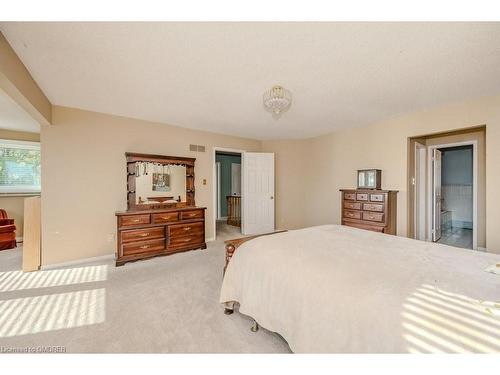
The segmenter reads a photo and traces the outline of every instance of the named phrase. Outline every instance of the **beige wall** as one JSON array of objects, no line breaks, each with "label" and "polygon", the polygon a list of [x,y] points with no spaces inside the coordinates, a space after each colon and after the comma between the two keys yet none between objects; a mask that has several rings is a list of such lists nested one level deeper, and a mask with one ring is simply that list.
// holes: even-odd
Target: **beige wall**
[{"label": "beige wall", "polygon": [[[213,210],[212,178],[213,174],[213,146],[260,152],[260,142],[252,140],[187,129],[144,121],[56,106],[53,110],[53,125],[42,127],[41,133],[42,151],[42,266],[85,258],[111,254],[115,253],[115,242],[109,242],[108,237],[116,232],[115,211],[126,209],[126,175],[124,153],[128,151],[190,157],[196,157],[196,205],[208,207],[206,226],[207,238],[213,237],[214,231],[212,220]],[[189,152],[189,144],[206,145],[206,153]],[[202,184],[204,178],[207,182],[206,186]]]},{"label": "beige wall", "polygon": [[52,105],[32,77],[29,72],[9,44],[0,31],[0,87],[36,120],[41,124],[47,125],[51,123],[52,111]]},{"label": "beige wall", "polygon": [[[303,179],[307,185],[307,201],[304,218],[300,221],[297,213],[295,219],[288,219],[296,225],[305,226],[329,223],[340,223],[340,200],[339,189],[356,186],[356,169],[377,167],[383,170],[382,188],[399,190],[398,199],[398,235],[407,236],[407,157],[408,137],[455,130],[486,124],[486,244],[488,251],[500,253],[500,208],[500,196],[497,192],[500,181],[500,174],[497,169],[500,164],[500,97],[489,97],[442,107],[437,109],[410,114],[378,123],[368,127],[342,130],[326,135],[307,140],[304,156],[307,160],[308,172]],[[291,165],[285,165],[277,170],[278,180],[283,187],[296,183],[303,174],[302,170]],[[300,190],[294,194],[279,198],[281,202],[277,216],[287,214],[288,206],[305,197]],[[291,151],[276,149],[278,160]]]},{"label": "beige wall", "polygon": [[262,151],[275,153],[275,221],[277,229],[294,229],[302,227],[305,225],[306,204],[312,199],[311,193],[308,189],[309,169],[313,167],[308,163],[307,156],[309,149],[307,140],[285,140],[283,141],[262,141]]},{"label": "beige wall", "polygon": [[[6,210],[10,218],[15,219],[16,229],[16,237],[23,237],[24,205],[25,196],[16,195],[18,196],[2,194],[0,197],[0,207]],[[40,135],[36,133],[29,133],[6,130],[0,129],[0,139],[32,141],[38,142],[40,139]]]}]

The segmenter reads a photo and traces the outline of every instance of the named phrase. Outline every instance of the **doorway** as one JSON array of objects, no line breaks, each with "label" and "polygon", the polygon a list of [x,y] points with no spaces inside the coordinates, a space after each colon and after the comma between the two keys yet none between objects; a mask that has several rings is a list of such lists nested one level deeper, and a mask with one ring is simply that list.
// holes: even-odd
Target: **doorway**
[{"label": "doorway", "polygon": [[486,126],[472,128],[409,138],[408,159],[408,236],[415,239],[445,244],[457,247],[486,251],[486,203],[485,199],[486,179]]},{"label": "doorway", "polygon": [[242,151],[226,149],[215,149],[214,159],[215,163],[215,232],[216,239],[226,239],[238,237],[241,233],[241,183],[242,177],[241,173]]},{"label": "doorway", "polygon": [[241,150],[214,147],[213,160],[213,223],[215,230],[215,239],[222,240],[236,238],[242,234],[247,235],[255,235],[273,232],[275,228],[275,212],[274,153],[248,152]]},{"label": "doorway", "polygon": [[431,163],[432,196],[432,216],[431,225],[432,241],[458,247],[472,249],[477,247],[477,240],[475,234],[475,230],[477,219],[475,212],[476,203],[475,192],[477,188],[474,183],[474,177],[477,173],[477,167],[474,162],[477,158],[475,156],[475,143],[465,143],[459,144],[436,145],[428,147]]}]

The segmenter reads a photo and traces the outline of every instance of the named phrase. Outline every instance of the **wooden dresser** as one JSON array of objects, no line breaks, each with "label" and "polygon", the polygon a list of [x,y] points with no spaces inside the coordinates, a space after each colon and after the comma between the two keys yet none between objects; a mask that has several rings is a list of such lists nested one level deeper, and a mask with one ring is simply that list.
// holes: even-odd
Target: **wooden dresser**
[{"label": "wooden dresser", "polygon": [[195,202],[195,158],[169,156],[126,152],[127,211],[116,212],[117,224],[117,238],[116,265],[120,266],[127,262],[191,250],[206,248],[205,237],[205,207],[196,207]]},{"label": "wooden dresser", "polygon": [[358,228],[395,235],[397,231],[397,195],[398,191],[386,190],[341,189],[341,199],[342,211],[341,224]]},{"label": "wooden dresser", "polygon": [[205,237],[205,207],[187,207],[178,208],[117,212],[117,244],[116,265],[120,266],[127,262],[162,255],[167,255],[183,251],[206,248]]}]

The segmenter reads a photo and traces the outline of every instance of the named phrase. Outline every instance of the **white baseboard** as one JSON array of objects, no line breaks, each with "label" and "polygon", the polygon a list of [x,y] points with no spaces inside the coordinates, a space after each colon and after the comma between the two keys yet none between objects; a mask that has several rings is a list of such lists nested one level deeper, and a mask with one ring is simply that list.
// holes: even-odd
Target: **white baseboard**
[{"label": "white baseboard", "polygon": [[17,243],[22,242],[23,242],[23,237],[16,237],[16,242],[19,242]]},{"label": "white baseboard", "polygon": [[53,264],[45,265],[43,265],[39,268],[42,270],[49,270],[53,269],[64,268],[70,266],[80,265],[81,264],[94,262],[112,260],[110,259],[115,259],[115,253],[96,257],[86,258],[78,260],[71,261]]},{"label": "white baseboard", "polygon": [[215,237],[209,237],[211,238],[206,238],[206,240],[204,241],[209,242],[215,241]]},{"label": "white baseboard", "polygon": [[477,249],[478,251],[487,252],[487,248],[481,247],[477,247]]}]

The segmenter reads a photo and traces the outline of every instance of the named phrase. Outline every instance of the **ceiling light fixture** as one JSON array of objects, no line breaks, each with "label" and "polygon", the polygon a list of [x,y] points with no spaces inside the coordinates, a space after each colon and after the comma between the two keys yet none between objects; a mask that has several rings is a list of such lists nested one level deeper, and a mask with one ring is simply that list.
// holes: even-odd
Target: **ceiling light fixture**
[{"label": "ceiling light fixture", "polygon": [[265,107],[275,115],[278,116],[290,107],[292,98],[289,90],[287,90],[281,86],[275,85],[269,90],[264,93],[263,98],[263,102]]}]

